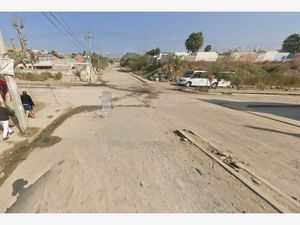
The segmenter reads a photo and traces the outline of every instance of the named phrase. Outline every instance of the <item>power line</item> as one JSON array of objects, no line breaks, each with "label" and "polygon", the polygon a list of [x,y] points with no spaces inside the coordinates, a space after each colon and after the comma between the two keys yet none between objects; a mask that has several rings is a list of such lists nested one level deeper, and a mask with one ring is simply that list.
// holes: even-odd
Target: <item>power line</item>
[{"label": "power line", "polygon": [[[56,20],[58,24],[59,23],[64,30],[71,36],[69,37],[72,37],[75,42],[84,49],[85,48],[79,41],[74,38],[76,36],[74,32],[72,30],[68,25],[64,25],[63,22],[60,21],[54,14],[55,13],[50,12],[49,13],[55,20],[55,22]],[[69,28],[69,29],[67,28],[68,26]]]},{"label": "power line", "polygon": [[68,39],[78,48],[82,50],[84,50],[84,48],[83,48],[75,42],[74,41],[74,40],[64,33],[51,19],[46,13],[42,12],[42,13],[51,24],[59,31]]},{"label": "power line", "polygon": [[76,47],[81,49],[81,46],[77,46],[79,45],[75,42],[67,35],[56,25],[46,13],[42,12],[42,13],[51,24],[59,31],[67,38],[73,43]]},{"label": "power line", "polygon": [[94,39],[94,37],[91,32],[88,32],[87,36],[86,37],[86,38],[89,42],[89,53],[91,56],[92,52],[92,39]]}]

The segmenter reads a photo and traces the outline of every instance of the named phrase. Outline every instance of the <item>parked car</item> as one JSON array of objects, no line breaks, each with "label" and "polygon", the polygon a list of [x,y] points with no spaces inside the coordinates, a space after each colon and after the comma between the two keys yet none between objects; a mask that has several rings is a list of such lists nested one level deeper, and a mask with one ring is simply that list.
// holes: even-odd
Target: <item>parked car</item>
[{"label": "parked car", "polygon": [[209,74],[207,71],[188,71],[181,77],[177,83],[179,85],[185,86],[188,87],[193,86],[206,87],[210,87],[215,88],[218,86],[218,82],[213,75]]},{"label": "parked car", "polygon": [[231,84],[230,80],[234,75],[235,73],[231,71],[223,71],[216,74],[216,76],[218,81],[218,85],[216,86],[221,87],[229,87]]}]

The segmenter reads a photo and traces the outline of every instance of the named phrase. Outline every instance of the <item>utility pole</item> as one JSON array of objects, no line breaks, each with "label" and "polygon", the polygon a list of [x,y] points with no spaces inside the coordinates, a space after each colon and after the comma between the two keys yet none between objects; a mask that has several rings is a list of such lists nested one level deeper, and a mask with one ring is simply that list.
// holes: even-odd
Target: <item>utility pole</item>
[{"label": "utility pole", "polygon": [[1,30],[0,33],[0,58],[3,58],[7,52],[6,53],[6,49],[3,36],[2,35]]},{"label": "utility pole", "polygon": [[88,81],[91,82],[91,65],[92,49],[92,39],[94,39],[94,37],[91,32],[88,32],[86,38],[85,36],[86,40],[90,41],[89,42],[89,54],[88,52],[89,58],[89,65],[87,69],[87,70],[89,74],[89,76]]},{"label": "utility pole", "polygon": [[[28,123],[23,106],[20,96],[18,92],[16,83],[12,75],[4,74],[5,75],[5,79],[8,87],[9,92],[11,95],[13,103],[14,109],[15,114],[18,120],[21,132],[23,132],[27,130],[28,128]],[[0,33],[0,56],[5,55],[7,54],[5,46],[1,32]],[[0,71],[1,73],[1,69],[0,67]]]},{"label": "utility pole", "polygon": [[92,51],[92,39],[94,39],[94,37],[91,32],[88,32],[86,37],[84,38],[89,41],[89,54],[91,57]]},{"label": "utility pole", "polygon": [[19,123],[19,125],[21,132],[25,132],[28,128],[28,122],[26,116],[20,96],[19,92],[18,92],[16,83],[13,77],[9,75],[6,75],[5,78],[8,88],[9,92],[11,95],[13,103],[14,109],[14,111]]}]

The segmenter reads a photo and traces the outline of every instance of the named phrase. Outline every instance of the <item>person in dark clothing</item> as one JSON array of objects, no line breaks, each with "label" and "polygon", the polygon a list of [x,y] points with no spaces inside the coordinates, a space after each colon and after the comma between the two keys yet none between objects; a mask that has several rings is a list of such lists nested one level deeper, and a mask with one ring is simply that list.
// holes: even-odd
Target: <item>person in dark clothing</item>
[{"label": "person in dark clothing", "polygon": [[13,134],[14,132],[9,126],[9,116],[14,116],[14,113],[8,110],[4,105],[5,104],[1,104],[0,107],[0,124],[2,125],[3,129],[3,139],[4,141],[8,139],[8,134]]},{"label": "person in dark clothing", "polygon": [[34,118],[35,115],[34,114],[32,111],[33,109],[34,103],[31,98],[27,93],[26,91],[23,91],[21,96],[21,100],[25,111],[27,115],[28,112],[28,116]]}]

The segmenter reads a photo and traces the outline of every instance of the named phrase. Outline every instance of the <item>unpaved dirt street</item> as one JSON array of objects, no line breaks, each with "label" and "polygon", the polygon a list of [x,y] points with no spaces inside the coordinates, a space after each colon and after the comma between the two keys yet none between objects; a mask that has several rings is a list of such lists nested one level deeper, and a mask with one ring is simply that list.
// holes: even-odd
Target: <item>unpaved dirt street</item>
[{"label": "unpaved dirt street", "polygon": [[[4,212],[221,212],[277,212],[271,205],[243,184],[200,150],[178,136],[175,131],[179,129],[195,130],[200,136],[223,152],[228,152],[243,162],[252,170],[290,196],[300,200],[300,139],[299,124],[300,118],[299,97],[291,96],[237,95],[230,96],[217,94],[199,93],[190,93],[171,85],[152,83],[144,83],[122,70],[117,66],[111,66],[104,72],[103,79],[98,85],[88,86],[84,85],[60,86],[53,91],[58,102],[66,102],[81,109],[73,113],[49,133],[48,143],[43,146],[33,146],[34,150],[15,170],[0,188],[0,210]],[[106,91],[111,92],[113,105],[111,116],[102,118],[96,114],[100,107],[100,96]],[[31,88],[31,93],[37,100],[43,101],[45,97],[52,98],[47,88]],[[285,104],[281,109],[277,104]]]}]

